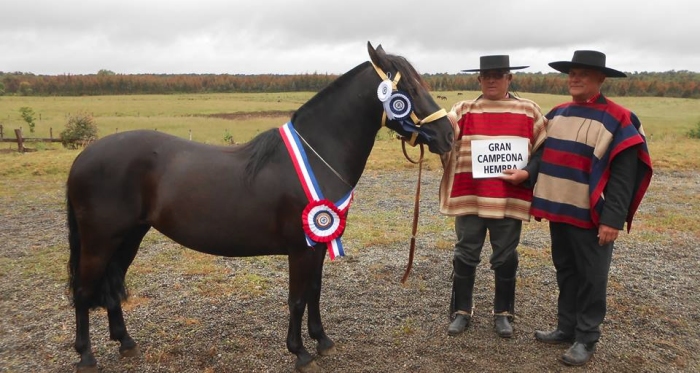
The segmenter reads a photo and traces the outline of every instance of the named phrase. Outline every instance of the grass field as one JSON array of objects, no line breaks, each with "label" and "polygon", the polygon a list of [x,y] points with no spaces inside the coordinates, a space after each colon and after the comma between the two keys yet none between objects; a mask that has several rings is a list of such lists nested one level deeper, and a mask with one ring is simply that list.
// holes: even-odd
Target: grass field
[{"label": "grass field", "polygon": [[[258,115],[267,112],[287,112],[295,110],[314,94],[308,92],[288,93],[171,95],[113,96],[79,97],[28,97],[0,96],[0,125],[4,125],[4,137],[14,139],[14,129],[23,128],[24,137],[48,137],[51,129],[55,138],[64,129],[68,115],[83,111],[93,115],[99,127],[99,135],[104,136],[113,132],[135,129],[155,129],[186,138],[192,134],[192,140],[221,145],[228,132],[236,142],[246,142],[263,130],[281,125],[288,118],[280,116]],[[700,124],[700,101],[689,99],[634,97],[612,98],[632,110],[641,118],[656,166],[677,169],[692,169],[700,157],[700,141],[686,138],[685,134]],[[555,105],[569,99],[564,96],[524,93],[520,96],[536,101],[545,113]],[[449,98],[438,102],[447,109],[458,100],[475,97],[476,92],[433,92]],[[384,160],[384,149],[395,147],[394,141],[379,141],[374,157],[379,165],[394,167],[398,165]],[[35,112],[36,132],[30,133],[18,110],[22,107],[29,107]],[[240,120],[229,120],[206,116],[220,113],[249,113],[252,115]],[[2,147],[6,149],[11,146],[5,142]],[[38,148],[47,148],[45,144],[38,144]]]},{"label": "grass field", "polygon": [[[30,135],[25,128],[25,137],[48,137],[50,127],[56,137],[64,126],[68,115],[80,111],[92,113],[99,128],[99,135],[104,136],[113,132],[135,129],[155,129],[185,138],[192,134],[192,140],[213,144],[225,144],[225,134],[230,133],[236,142],[246,142],[262,131],[282,125],[290,117],[278,114],[295,110],[314,94],[307,92],[291,93],[181,95],[66,97],[0,97],[0,122],[4,127],[5,137],[14,137],[12,129],[21,127],[24,123],[19,112],[20,107],[31,107],[36,114],[36,132]],[[651,155],[656,169],[679,170],[691,170],[696,168],[700,159],[700,140],[688,138],[685,134],[700,122],[700,101],[687,99],[621,97],[613,99],[636,112],[641,119],[648,138]],[[0,143],[0,198],[40,198],[42,194],[63,186],[70,164],[80,150],[64,150],[59,144],[27,143],[26,146],[36,148],[41,151],[19,154],[15,151],[16,143]],[[378,136],[377,142],[368,162],[367,170],[415,169],[415,165],[404,160],[399,143],[384,129]],[[670,221],[681,222],[689,228],[697,228],[695,223],[688,220],[689,212],[668,210],[650,216],[649,226],[662,227]],[[520,94],[539,103],[544,112],[568,98],[563,96],[536,94]],[[458,100],[476,97],[477,92],[433,92],[449,98],[438,102],[447,109]],[[206,115],[224,113],[250,113],[235,120],[215,118]],[[428,169],[440,169],[438,156],[427,154],[425,164]],[[356,217],[358,225],[372,226],[373,222]],[[389,241],[397,237],[385,237],[391,229],[376,233]],[[411,156],[417,156],[417,149],[408,148]],[[691,206],[691,210],[699,210],[698,206]],[[26,193],[30,185],[33,193]]]},{"label": "grass field", "polygon": [[[32,97],[0,96],[0,125],[4,125],[4,138],[14,138],[14,128],[23,128],[24,137],[48,137],[51,129],[55,138],[65,126],[68,116],[77,112],[85,112],[93,115],[98,126],[100,137],[119,131],[138,129],[154,129],[197,141],[212,144],[224,144],[227,133],[238,143],[248,141],[262,131],[279,126],[289,119],[289,115],[280,115],[297,109],[314,94],[309,92],[284,93],[169,95],[71,97]],[[614,100],[634,111],[641,118],[649,143],[650,152],[656,169],[691,170],[696,168],[700,159],[700,140],[687,138],[686,133],[700,124],[700,101],[689,99],[634,97],[621,97]],[[30,180],[40,190],[46,181],[52,184],[64,181],[73,158],[78,154],[79,150],[66,150],[57,144],[31,142],[24,145],[41,151],[22,154],[13,151],[17,144],[5,142],[0,144],[0,175],[4,179],[0,196],[23,196],[21,185]],[[399,144],[384,129],[380,134],[367,166],[368,170],[377,170],[415,167],[403,158]],[[535,100],[545,113],[557,104],[565,101],[569,97],[552,95],[522,93],[522,97]],[[437,102],[449,110],[453,102],[478,96],[477,92],[450,92],[433,92],[449,99]],[[18,111],[22,107],[30,107],[35,113],[36,131],[30,134]],[[208,116],[210,114],[249,113],[233,120]],[[439,168],[439,158],[429,154],[425,163],[427,168]],[[418,155],[417,149],[409,149],[409,154]]]},{"label": "grass field", "polygon": [[[242,141],[251,139],[260,129],[282,124],[277,121],[254,119],[233,123],[223,119],[202,117],[209,114],[246,112],[255,113],[270,111],[290,111],[296,109],[310,98],[312,93],[297,93],[240,94],[112,96],[80,97],[0,97],[0,124],[4,124],[6,137],[14,137],[13,129],[23,127],[24,137],[49,137],[49,129],[53,127],[54,137],[64,128],[69,115],[79,112],[89,113],[95,118],[100,129],[99,135],[103,136],[118,131],[137,129],[155,129],[183,137],[188,137],[190,129],[193,133],[193,140],[211,143],[222,143],[226,128]],[[30,134],[19,113],[20,107],[31,107],[36,114],[36,133]]]}]

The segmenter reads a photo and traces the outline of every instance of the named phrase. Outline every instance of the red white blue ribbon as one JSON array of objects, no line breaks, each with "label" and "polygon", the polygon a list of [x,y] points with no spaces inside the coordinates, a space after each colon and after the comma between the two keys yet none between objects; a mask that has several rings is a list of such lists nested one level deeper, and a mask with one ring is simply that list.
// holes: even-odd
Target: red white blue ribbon
[{"label": "red white blue ribbon", "polygon": [[302,214],[302,223],[308,238],[316,242],[329,242],[338,237],[342,234],[345,224],[345,215],[338,210],[335,205],[326,199],[316,201],[311,201],[304,210]]},{"label": "red white blue ribbon", "polygon": [[296,171],[309,202],[302,214],[302,222],[308,246],[313,247],[319,243],[326,243],[330,259],[334,260],[336,256],[345,256],[341,240],[345,227],[346,218],[353,195],[353,189],[335,204],[324,198],[310,165],[302,144],[291,122],[280,127],[280,133],[290,155]]}]

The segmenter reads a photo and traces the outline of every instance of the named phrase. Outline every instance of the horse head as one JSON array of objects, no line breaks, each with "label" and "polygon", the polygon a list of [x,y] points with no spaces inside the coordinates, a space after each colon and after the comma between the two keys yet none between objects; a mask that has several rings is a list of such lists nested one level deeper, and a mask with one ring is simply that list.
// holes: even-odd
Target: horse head
[{"label": "horse head", "polygon": [[387,54],[380,45],[375,49],[368,41],[368,51],[373,65],[381,80],[377,93],[379,99],[384,105],[385,113],[382,121],[384,125],[394,131],[411,145],[426,144],[432,153],[443,154],[451,150],[454,136],[453,127],[444,110],[433,99],[429,92],[426,84],[419,74],[405,58]]}]

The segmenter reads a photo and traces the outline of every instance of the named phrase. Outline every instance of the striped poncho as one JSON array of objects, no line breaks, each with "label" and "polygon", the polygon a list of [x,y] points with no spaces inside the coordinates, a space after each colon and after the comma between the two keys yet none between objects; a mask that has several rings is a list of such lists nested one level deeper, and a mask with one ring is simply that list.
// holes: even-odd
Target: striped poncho
[{"label": "striped poncho", "polygon": [[567,223],[579,227],[589,229],[598,226],[605,201],[604,192],[610,176],[610,166],[613,159],[624,150],[636,146],[638,160],[632,198],[625,220],[629,231],[633,217],[650,183],[652,172],[652,168],[642,124],[633,113],[601,95],[592,102],[586,103],[566,103],[553,108],[546,116],[549,120],[547,131],[547,138],[542,155],[532,206],[532,215],[538,220],[543,218],[553,222]]},{"label": "striped poncho", "polygon": [[515,97],[509,94],[506,98],[497,101],[480,98],[455,104],[448,115],[455,126],[456,141],[453,150],[443,158],[445,168],[440,187],[440,213],[447,215],[476,215],[486,218],[501,218],[508,217],[528,221],[530,217],[529,211],[532,198],[532,190],[521,185],[516,186],[497,178],[474,179],[472,173],[472,162],[471,141],[505,138],[525,138],[529,140],[528,148],[531,155],[544,141],[546,134],[544,127],[546,122],[538,105],[532,101]]}]

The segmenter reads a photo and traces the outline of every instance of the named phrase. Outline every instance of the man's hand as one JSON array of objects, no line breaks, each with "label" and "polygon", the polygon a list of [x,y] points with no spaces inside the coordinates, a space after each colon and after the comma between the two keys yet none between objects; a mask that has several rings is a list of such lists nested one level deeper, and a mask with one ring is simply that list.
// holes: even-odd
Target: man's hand
[{"label": "man's hand", "polygon": [[618,236],[619,230],[615,228],[600,224],[598,232],[599,245],[603,246],[604,245],[614,242]]},{"label": "man's hand", "polygon": [[502,172],[506,175],[498,177],[501,179],[514,185],[518,185],[529,178],[529,172],[524,170],[514,169],[507,169]]}]

